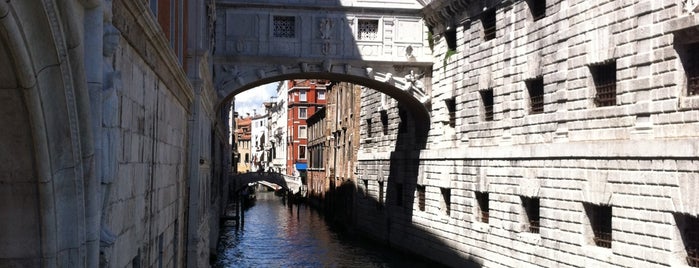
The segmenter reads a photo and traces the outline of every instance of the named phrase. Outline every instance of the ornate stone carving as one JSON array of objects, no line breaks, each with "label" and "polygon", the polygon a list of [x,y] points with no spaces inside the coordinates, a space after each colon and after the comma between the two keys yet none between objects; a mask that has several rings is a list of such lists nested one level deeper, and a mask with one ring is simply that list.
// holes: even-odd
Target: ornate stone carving
[{"label": "ornate stone carving", "polygon": [[266,73],[264,69],[259,69],[258,68],[257,73],[258,78],[262,79],[266,77]]},{"label": "ornate stone carving", "polygon": [[308,63],[304,62],[303,62],[299,63],[299,64],[301,72],[308,72]]},{"label": "ornate stone carving", "polygon": [[321,39],[330,39],[332,35],[334,23],[332,19],[328,18],[325,18],[320,20],[320,35]]},{"label": "ornate stone carving", "polygon": [[424,98],[426,95],[424,89],[424,85],[421,81],[422,77],[424,77],[424,73],[422,74],[415,74],[414,70],[411,69],[409,73],[404,76],[405,82],[403,89],[405,91],[412,94],[417,97],[420,97],[420,99],[424,104]]},{"label": "ornate stone carving", "polygon": [[324,41],[321,47],[321,53],[324,55],[328,55],[330,52],[331,45],[329,41]]},{"label": "ornate stone carving", "polygon": [[699,11],[699,0],[686,0],[684,10],[689,13],[694,13],[698,11]]},{"label": "ornate stone carving", "polygon": [[332,67],[332,63],[329,59],[325,59],[327,60],[324,60],[322,64],[323,70],[327,72],[331,72]]},{"label": "ornate stone carving", "polygon": [[[230,81],[235,81],[239,83],[240,85],[244,85],[245,83],[244,81],[242,71],[241,73],[236,65],[222,65],[221,69],[222,68],[224,76],[223,84],[225,84],[229,82]],[[227,80],[226,77],[231,77]]]},{"label": "ornate stone carving", "polygon": [[236,45],[235,47],[237,52],[240,53],[244,51],[246,46],[245,45],[244,41],[242,40],[238,40],[236,41]]},{"label": "ornate stone carving", "polygon": [[349,64],[345,64],[344,66],[344,70],[345,74],[349,74],[351,71],[352,66]]},{"label": "ornate stone carving", "polygon": [[287,73],[287,69],[285,65],[280,65],[277,67],[277,71],[278,70],[280,74],[285,74]]}]

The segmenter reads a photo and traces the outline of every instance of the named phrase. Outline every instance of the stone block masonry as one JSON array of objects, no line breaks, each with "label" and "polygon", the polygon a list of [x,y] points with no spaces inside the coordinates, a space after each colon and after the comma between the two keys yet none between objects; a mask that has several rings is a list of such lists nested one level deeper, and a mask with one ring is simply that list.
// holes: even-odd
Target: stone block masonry
[{"label": "stone block masonry", "polygon": [[[411,150],[399,147],[397,105],[389,100],[387,134],[383,135],[377,127],[381,100],[380,94],[367,94],[362,103],[362,124],[371,120],[372,130],[363,130],[358,169],[358,187],[369,194],[357,201],[358,227],[383,241],[452,266],[517,267],[535,266],[552,267],[686,267],[692,237],[678,218],[696,219],[699,213],[696,190],[699,186],[697,132],[699,125],[699,107],[689,85],[694,68],[689,56],[699,36],[689,28],[697,26],[697,14],[684,12],[681,1],[549,1],[542,18],[533,18],[529,1],[506,1],[494,6],[484,6],[478,1],[437,1],[430,3],[426,16],[435,36],[435,59],[431,109],[432,120],[427,146],[414,157]],[[600,76],[594,71],[601,66],[612,66],[612,104],[600,104]],[[532,95],[527,81],[543,79],[543,113],[531,113]],[[496,31],[494,40],[483,40],[483,9],[495,9]],[[456,27],[457,48],[448,48],[446,26]],[[522,200],[538,198],[538,216],[528,212]],[[492,120],[487,119],[488,103],[483,92],[492,90]],[[531,232],[532,216],[538,219],[538,233]],[[602,243],[605,228],[610,228],[608,244]],[[455,102],[455,112],[450,112],[448,99]],[[478,197],[479,193],[488,193],[484,204]],[[600,212],[607,207],[611,208],[611,216]],[[446,59],[448,49],[456,51]]]}]

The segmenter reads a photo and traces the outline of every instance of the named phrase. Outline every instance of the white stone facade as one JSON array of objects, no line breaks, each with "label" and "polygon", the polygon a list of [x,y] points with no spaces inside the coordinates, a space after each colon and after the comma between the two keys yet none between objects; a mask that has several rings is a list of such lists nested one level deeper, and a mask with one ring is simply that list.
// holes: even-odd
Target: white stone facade
[{"label": "white stone facade", "polygon": [[[534,20],[529,1],[506,1],[484,10],[495,9],[496,31],[493,40],[484,40],[482,1],[454,1],[434,2],[428,7],[438,11],[450,6],[448,12],[426,15],[438,18],[444,25],[431,25],[435,30],[435,60],[432,93],[432,122],[426,149],[419,151],[419,159],[410,151],[392,150],[395,125],[390,122],[386,146],[362,143],[359,172],[367,180],[369,195],[360,202],[359,223],[363,229],[393,244],[415,252],[431,252],[428,257],[452,265],[477,265],[487,267],[650,267],[687,266],[687,252],[683,240],[690,239],[680,219],[696,219],[699,209],[695,189],[699,188],[697,133],[699,122],[699,98],[688,92],[686,48],[695,44],[697,15],[683,11],[683,1],[548,1],[543,18]],[[616,87],[613,105],[601,107],[596,104],[594,67],[615,62]],[[590,211],[596,206],[611,206],[611,248],[595,245]],[[540,198],[540,233],[530,233],[523,199]],[[543,113],[531,113],[532,95],[527,82],[543,78]],[[483,222],[476,192],[489,193],[489,223]],[[493,91],[493,120],[486,120],[483,98],[486,90]],[[447,57],[447,26],[455,27],[456,53]],[[363,102],[364,111],[374,111],[380,96],[374,95]],[[419,170],[407,176],[396,176],[396,170],[404,170],[419,161]],[[456,126],[450,126],[449,99],[455,102],[453,117]],[[396,185],[401,183],[403,206],[397,205]],[[419,208],[419,190],[424,189],[424,211]],[[469,2],[470,8],[456,11],[462,2]],[[379,185],[383,186],[383,199],[379,199]]]}]

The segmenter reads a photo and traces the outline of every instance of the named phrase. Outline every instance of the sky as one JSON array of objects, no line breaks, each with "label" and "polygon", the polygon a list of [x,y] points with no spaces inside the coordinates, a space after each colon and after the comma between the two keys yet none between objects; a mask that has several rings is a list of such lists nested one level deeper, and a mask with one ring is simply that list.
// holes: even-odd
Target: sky
[{"label": "sky", "polygon": [[276,95],[276,90],[278,83],[274,82],[269,84],[263,85],[246,91],[239,94],[235,96],[235,111],[237,111],[240,116],[244,116],[248,113],[253,116],[253,109],[256,109],[257,113],[260,114],[264,113],[264,107],[261,103],[271,101]]}]

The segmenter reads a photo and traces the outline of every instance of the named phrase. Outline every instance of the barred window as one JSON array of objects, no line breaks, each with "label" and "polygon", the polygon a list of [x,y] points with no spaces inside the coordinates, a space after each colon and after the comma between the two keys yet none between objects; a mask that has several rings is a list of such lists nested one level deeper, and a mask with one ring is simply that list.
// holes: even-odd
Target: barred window
[{"label": "barred window", "polygon": [[493,89],[489,89],[481,91],[480,92],[484,109],[484,120],[487,121],[493,121],[494,117],[494,98]]},{"label": "barred window", "polygon": [[481,16],[481,21],[484,33],[484,40],[486,41],[494,39],[496,36],[496,9],[494,8],[490,8],[482,13]]},{"label": "barred window", "polygon": [[612,106],[616,105],[616,61],[612,61],[607,63],[596,65],[591,65],[590,70],[592,74],[596,90],[596,93],[594,101],[597,106]]},{"label": "barred window", "polygon": [[477,200],[478,208],[480,211],[480,218],[481,222],[485,223],[489,223],[489,196],[488,192],[475,192],[476,200]]},{"label": "barred window", "polygon": [[537,78],[529,80],[525,82],[527,87],[530,99],[530,114],[539,114],[544,112],[544,85],[542,76]]},{"label": "barred window", "polygon": [[455,98],[452,97],[452,98],[445,100],[446,108],[447,106],[447,111],[449,115],[449,126],[453,128],[456,124],[456,103]]},{"label": "barred window", "polygon": [[528,225],[529,223],[529,232],[534,233],[539,233],[540,225],[540,205],[539,198],[521,197],[523,206],[526,214],[527,220]]},{"label": "barred window", "polygon": [[681,51],[680,56],[682,57],[684,69],[686,74],[687,80],[687,96],[699,96],[699,43],[694,43],[687,45],[685,49]]},{"label": "barred window", "polygon": [[690,215],[677,213],[674,216],[677,223],[677,228],[679,229],[682,241],[687,254],[686,258],[687,264],[691,267],[699,267],[699,218]]},{"label": "barred window", "polygon": [[358,19],[358,39],[361,40],[378,40],[379,38],[379,21],[377,20],[364,20],[360,19],[359,21]]},{"label": "barred window", "polygon": [[612,206],[603,206],[591,204],[585,204],[584,206],[587,213],[593,234],[593,240],[595,244],[600,247],[611,248],[612,238]]},{"label": "barred window", "polygon": [[527,4],[534,20],[535,21],[545,17],[546,13],[546,0],[526,0]]},{"label": "barred window", "polygon": [[295,16],[273,16],[273,36],[283,38],[295,38]]}]

